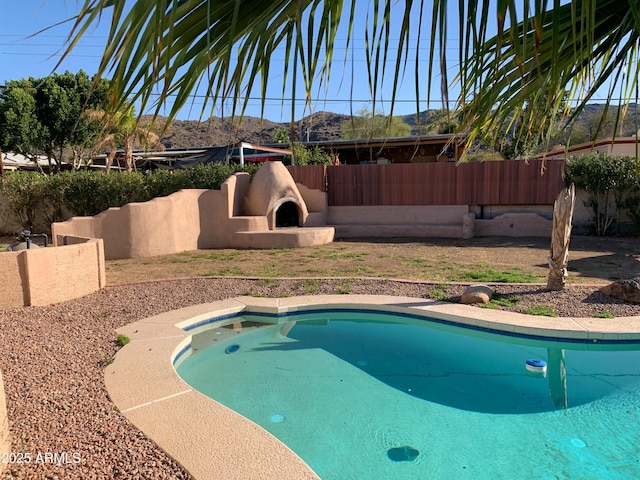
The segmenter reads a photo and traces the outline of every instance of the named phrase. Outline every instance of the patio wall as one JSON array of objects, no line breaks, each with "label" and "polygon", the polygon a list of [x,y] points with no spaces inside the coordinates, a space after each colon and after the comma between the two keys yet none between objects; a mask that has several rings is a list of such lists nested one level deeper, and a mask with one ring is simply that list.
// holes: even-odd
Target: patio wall
[{"label": "patio wall", "polygon": [[221,186],[220,190],[187,189],[142,203],[131,203],[118,208],[111,208],[93,217],[75,217],[63,222],[52,223],[53,245],[58,245],[60,236],[73,235],[104,239],[105,259],[142,258],[201,249],[224,248],[281,248],[312,243],[332,241],[334,230],[321,225],[326,215],[326,194],[319,191],[311,191],[302,185],[300,192],[309,214],[304,226],[308,228],[274,230],[270,228],[267,215],[247,215],[247,196],[252,177],[245,173],[238,173],[227,179]]},{"label": "patio wall", "polygon": [[[61,234],[104,239],[105,259],[142,258],[201,249],[224,248],[280,248],[303,245],[290,239],[293,231],[311,234],[314,227],[324,236],[323,228],[333,228],[337,238],[355,237],[470,238],[477,236],[549,236],[551,232],[552,206],[551,196],[538,198],[541,204],[491,205],[486,206],[449,204],[331,206],[328,202],[328,193],[298,183],[298,188],[309,212],[302,229],[271,229],[265,215],[247,215],[245,205],[251,184],[249,174],[236,174],[225,181],[219,190],[185,190],[146,202],[129,204],[119,208],[112,208],[93,217],[77,217],[52,225],[53,241],[57,246]],[[311,167],[306,175],[319,175],[324,167]],[[354,166],[354,171],[368,171],[372,166]],[[297,167],[292,173],[303,172],[305,167]],[[378,172],[380,180],[385,178],[384,169]],[[350,167],[333,167],[348,172]],[[457,168],[453,165],[440,164],[445,167]]]},{"label": "patio wall", "polygon": [[383,206],[356,206],[330,207],[328,214],[328,223],[334,227],[338,238],[398,237],[405,238],[450,238],[469,239],[474,237],[475,214],[469,212],[468,205],[441,205],[403,206],[385,205]]},{"label": "patio wall", "polygon": [[52,224],[52,237],[54,245],[58,245],[60,237],[66,235],[77,235],[90,238],[100,238],[104,240],[105,255],[107,259],[148,257],[179,251],[194,250],[200,248],[212,248],[213,244],[207,240],[212,236],[208,234],[214,227],[213,217],[208,219],[202,215],[200,206],[205,204],[220,205],[218,198],[221,192],[213,190],[194,189],[185,190],[167,197],[159,197],[148,202],[128,204],[118,208],[111,208],[95,216],[89,217],[74,217],[68,221]]},{"label": "patio wall", "polygon": [[[554,202],[565,183],[563,178],[564,164],[562,159],[533,159],[527,162],[519,161],[503,161],[456,164],[450,163],[319,166],[303,166],[287,167],[297,182],[327,192],[329,212],[347,207],[358,207],[419,206],[423,207],[465,205],[475,217],[475,236],[550,236]],[[593,216],[591,209],[585,206],[589,196],[585,191],[577,190],[573,220],[574,233],[584,234],[589,232]],[[631,221],[625,213],[621,212],[619,229],[623,233],[631,232]]]},{"label": "patio wall", "polygon": [[67,236],[59,239],[61,246],[0,253],[0,285],[6,286],[0,299],[0,309],[15,308],[25,306],[40,306],[70,300],[95,292],[106,285],[105,263],[103,241],[99,239],[82,238],[77,236]]}]

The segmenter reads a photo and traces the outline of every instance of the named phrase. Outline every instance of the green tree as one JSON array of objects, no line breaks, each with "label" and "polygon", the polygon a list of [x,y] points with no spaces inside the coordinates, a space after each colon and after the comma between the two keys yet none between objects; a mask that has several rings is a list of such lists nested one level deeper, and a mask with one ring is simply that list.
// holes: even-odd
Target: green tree
[{"label": "green tree", "polygon": [[379,114],[374,114],[365,107],[358,112],[357,116],[354,117],[341,123],[342,138],[347,139],[374,138],[386,138],[407,136],[411,135],[411,126],[405,123],[399,117],[390,117]]},{"label": "green tree", "polygon": [[448,134],[456,132],[458,130],[460,121],[458,114],[447,109],[437,109],[428,111],[426,121],[423,127],[423,132],[429,134]]},{"label": "green tree", "polygon": [[62,125],[63,132],[66,132],[66,138],[61,135],[65,142],[64,146],[71,150],[71,162],[74,169],[79,168],[83,163],[90,160],[91,149],[101,131],[101,125],[97,122],[91,120],[83,113],[90,109],[102,108],[106,105],[107,93],[109,86],[109,81],[105,79],[96,80],[91,78],[81,70],[75,76],[69,73],[55,77],[57,85],[66,93],[70,107],[69,115],[65,115]]},{"label": "green tree", "polygon": [[331,155],[318,146],[309,147],[297,142],[293,142],[291,145],[291,150],[293,151],[295,164],[300,165],[331,165],[333,159]]},{"label": "green tree", "polygon": [[283,128],[279,128],[275,130],[274,137],[273,139],[275,143],[290,143],[290,139],[289,134],[287,130]]},{"label": "green tree", "polygon": [[13,150],[35,161],[38,154],[43,154],[47,156],[50,165],[62,162],[65,148],[71,148],[75,159],[81,148],[90,144],[97,131],[96,127],[81,113],[86,109],[104,104],[108,82],[104,80],[95,83],[81,70],[76,74],[71,73],[55,74],[41,79],[31,78],[9,82],[0,93],[0,143],[2,150]]},{"label": "green tree", "polygon": [[36,113],[42,128],[37,146],[47,157],[51,168],[52,160],[57,162],[61,159],[63,149],[69,142],[68,132],[73,129],[73,125],[78,117],[73,117],[72,105],[73,101],[71,92],[67,91],[57,80],[56,75],[43,78],[35,86]]},{"label": "green tree", "polygon": [[122,104],[120,109],[113,112],[102,110],[87,111],[87,118],[99,122],[103,126],[102,133],[97,139],[94,148],[100,150],[105,148],[109,149],[106,168],[109,173],[119,147],[123,147],[126,172],[132,171],[134,166],[133,151],[136,146],[141,146],[145,148],[162,148],[159,136],[148,126],[141,125],[136,117],[134,104]]},{"label": "green tree", "polygon": [[[549,150],[550,146],[559,143],[566,145],[570,132],[566,130],[562,124],[563,118],[561,113],[545,111],[537,106],[546,102],[548,98],[543,94],[538,94],[526,102],[522,111],[511,116],[508,124],[502,126],[498,134],[493,137],[495,141],[492,147],[506,159],[526,159]],[[566,101],[567,95],[563,96],[557,107],[562,113],[567,107]]]},{"label": "green tree", "polygon": [[37,163],[38,147],[41,138],[42,126],[37,116],[36,108],[35,91],[32,80],[10,81],[6,87],[0,91],[0,150],[7,151],[13,151],[21,154]]}]

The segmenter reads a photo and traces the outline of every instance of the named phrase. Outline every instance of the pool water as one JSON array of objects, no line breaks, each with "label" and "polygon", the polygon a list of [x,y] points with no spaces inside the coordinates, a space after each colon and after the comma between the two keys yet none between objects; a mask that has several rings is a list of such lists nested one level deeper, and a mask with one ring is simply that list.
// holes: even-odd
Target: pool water
[{"label": "pool water", "polygon": [[[209,346],[176,361],[178,374],[191,386],[265,428],[295,451],[323,480],[406,479],[621,479],[640,478],[640,344],[561,343],[494,334],[431,322],[421,318],[372,312],[318,311],[278,318],[278,325],[254,323],[265,319],[248,316],[234,319],[234,324],[203,332]],[[525,361],[540,358],[548,364],[546,374],[527,371]]]}]

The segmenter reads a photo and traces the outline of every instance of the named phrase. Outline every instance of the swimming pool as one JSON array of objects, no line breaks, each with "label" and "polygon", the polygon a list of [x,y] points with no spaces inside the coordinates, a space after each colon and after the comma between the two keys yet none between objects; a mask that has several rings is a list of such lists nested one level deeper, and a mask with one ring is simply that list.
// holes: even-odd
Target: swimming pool
[{"label": "swimming pool", "polygon": [[[190,326],[191,342],[174,361],[179,374],[190,386],[240,413],[275,435],[306,461],[322,479],[507,478],[640,478],[640,457],[636,447],[640,442],[640,343],[634,340],[618,342],[585,338],[559,341],[519,332],[497,334],[477,326],[457,326],[406,313],[391,315],[379,311],[331,309],[299,311],[289,316],[251,313],[234,314],[223,320],[213,318]],[[532,372],[525,367],[528,359],[544,359],[547,372]]]}]

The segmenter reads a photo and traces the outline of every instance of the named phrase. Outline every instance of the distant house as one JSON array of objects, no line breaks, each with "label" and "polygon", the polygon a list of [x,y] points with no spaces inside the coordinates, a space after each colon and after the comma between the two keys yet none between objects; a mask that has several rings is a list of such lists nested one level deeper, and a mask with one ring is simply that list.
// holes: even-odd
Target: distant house
[{"label": "distant house", "polygon": [[293,152],[291,150],[285,149],[279,144],[275,146],[269,145],[256,145],[244,142],[235,145],[234,148],[229,151],[229,160],[235,163],[244,164],[245,162],[254,163],[261,163],[269,161],[282,161],[285,157],[292,156]]},{"label": "distant house", "polygon": [[24,155],[11,152],[2,152],[2,165],[4,170],[37,170],[39,165],[41,169],[48,169],[49,165],[47,157],[43,155],[36,156],[37,166],[35,161],[24,156]]},{"label": "distant house", "polygon": [[[218,163],[258,163],[273,160],[281,160],[285,157],[293,154],[290,150],[268,146],[251,144],[244,142],[233,145],[192,148],[170,149],[159,151],[133,151],[136,170],[147,170],[164,169],[171,170],[191,168],[199,164]],[[103,154],[93,158],[93,167],[104,167],[107,155]],[[124,163],[124,151],[118,151],[112,168],[117,169]]]},{"label": "distant house", "polygon": [[[341,164],[372,164],[454,162],[458,161],[462,155],[465,136],[446,134],[387,138],[317,141],[301,143],[306,147],[323,149],[333,157],[337,156]],[[198,164],[215,163],[259,163],[267,161],[282,160],[293,155],[290,150],[283,148],[283,144],[253,144],[243,142],[232,145],[196,148],[168,149],[161,151],[135,151],[134,156],[137,170],[162,169],[177,169],[190,168]],[[93,167],[105,166],[106,154],[93,157]],[[124,152],[118,152],[112,168],[117,169],[123,162]]]},{"label": "distant house", "polygon": [[560,159],[576,157],[592,153],[602,153],[616,155],[636,156],[640,151],[640,144],[637,137],[615,137],[574,145],[567,148],[561,145],[554,146],[550,151],[539,155],[535,158],[542,159]]},{"label": "distant house", "polygon": [[340,164],[372,164],[407,163],[457,162],[463,154],[463,147],[466,137],[462,135],[440,134],[431,135],[387,138],[336,140],[302,143],[308,147],[319,147],[331,154],[339,156]]},{"label": "distant house", "polygon": [[[133,154],[136,170],[146,171],[144,170],[166,169],[170,170],[190,168],[201,163],[223,162],[227,160],[228,147],[204,147],[202,148],[194,148],[168,149],[160,151],[134,151]],[[104,169],[106,164],[107,153],[93,156],[90,168]],[[119,150],[116,154],[111,168],[116,171],[125,167],[124,152]]]}]

